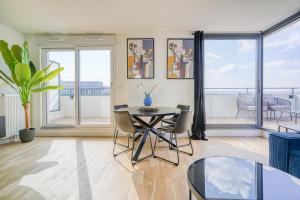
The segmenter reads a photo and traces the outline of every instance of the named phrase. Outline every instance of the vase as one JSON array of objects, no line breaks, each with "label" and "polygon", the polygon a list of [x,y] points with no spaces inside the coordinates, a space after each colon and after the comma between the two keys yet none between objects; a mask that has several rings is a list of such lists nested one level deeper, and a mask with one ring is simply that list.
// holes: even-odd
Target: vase
[{"label": "vase", "polygon": [[147,106],[151,106],[152,102],[152,98],[149,96],[145,96],[144,101],[144,105]]}]

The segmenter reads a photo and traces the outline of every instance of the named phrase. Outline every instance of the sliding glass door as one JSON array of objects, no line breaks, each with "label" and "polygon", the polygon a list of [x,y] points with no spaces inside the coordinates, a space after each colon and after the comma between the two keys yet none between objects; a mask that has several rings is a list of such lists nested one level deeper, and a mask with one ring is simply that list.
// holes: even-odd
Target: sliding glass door
[{"label": "sliding glass door", "polygon": [[80,65],[79,74],[79,124],[84,125],[96,125],[111,124],[111,58],[111,49],[82,49],[78,52],[79,54],[79,67]]},{"label": "sliding glass door", "polygon": [[280,30],[265,36],[264,41],[264,72],[263,76],[264,80],[263,96],[263,100],[264,108],[263,106],[264,115],[263,128],[277,130],[279,124],[299,124],[300,120],[296,118],[300,117],[300,22],[299,20],[284,27]]},{"label": "sliding glass door", "polygon": [[43,49],[43,55],[44,65],[46,66],[50,64],[52,69],[62,66],[66,69],[56,78],[48,82],[47,84],[64,86],[64,89],[59,91],[51,91],[45,94],[44,109],[45,107],[44,126],[59,127],[68,126],[72,127],[79,126],[110,126],[112,121],[111,106],[112,99],[111,95],[112,53],[112,48],[108,47],[102,48],[89,48],[67,49]]},{"label": "sliding glass door", "polygon": [[50,91],[46,93],[46,99],[45,104],[46,110],[45,123],[48,124],[60,126],[74,126],[76,121],[75,112],[75,78],[75,51],[71,49],[53,49],[51,50],[44,50],[44,56],[45,62],[44,66],[48,66],[50,63],[52,70],[61,66],[65,68],[60,74],[60,75],[47,83],[47,84],[52,85],[60,85],[64,87],[64,90],[56,91]]},{"label": "sliding glass door", "polygon": [[253,125],[257,123],[256,116],[257,118],[257,92],[256,88],[257,72],[257,39],[238,38],[236,39],[232,37],[209,37],[205,39],[205,75],[204,73],[205,81],[206,113],[207,123],[216,125]]}]

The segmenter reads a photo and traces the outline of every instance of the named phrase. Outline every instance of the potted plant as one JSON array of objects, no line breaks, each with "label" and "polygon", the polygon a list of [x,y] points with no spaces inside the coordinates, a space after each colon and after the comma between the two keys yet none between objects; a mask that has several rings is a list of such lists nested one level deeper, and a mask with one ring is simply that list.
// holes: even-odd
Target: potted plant
[{"label": "potted plant", "polygon": [[32,141],[35,135],[35,129],[30,127],[30,98],[32,93],[45,92],[51,90],[63,89],[63,87],[58,85],[54,86],[46,85],[45,83],[50,80],[57,76],[64,68],[61,67],[52,71],[49,71],[51,64],[42,70],[37,70],[34,64],[30,61],[29,56],[28,47],[28,43],[25,41],[22,48],[18,45],[12,45],[10,49],[8,45],[4,40],[0,40],[0,51],[2,55],[4,61],[9,69],[10,73],[6,73],[0,69],[0,77],[4,82],[15,90],[19,94],[25,113],[25,129],[19,131],[19,137],[22,142],[28,142]]}]

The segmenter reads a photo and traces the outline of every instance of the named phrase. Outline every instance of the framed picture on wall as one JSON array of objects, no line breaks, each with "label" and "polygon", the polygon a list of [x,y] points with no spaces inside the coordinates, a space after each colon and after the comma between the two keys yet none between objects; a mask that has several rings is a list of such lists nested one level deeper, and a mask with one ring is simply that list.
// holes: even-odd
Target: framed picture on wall
[{"label": "framed picture on wall", "polygon": [[153,79],[154,77],[154,38],[128,38],[127,41],[127,78],[130,79]]},{"label": "framed picture on wall", "polygon": [[167,39],[167,78],[170,79],[192,79],[194,76],[194,39],[185,38],[171,38]]}]

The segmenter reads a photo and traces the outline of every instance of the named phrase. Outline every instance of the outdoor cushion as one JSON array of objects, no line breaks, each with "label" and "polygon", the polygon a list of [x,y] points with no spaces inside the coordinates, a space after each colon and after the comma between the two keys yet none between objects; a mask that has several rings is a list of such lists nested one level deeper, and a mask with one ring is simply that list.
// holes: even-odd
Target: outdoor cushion
[{"label": "outdoor cushion", "polygon": [[275,106],[270,106],[271,110],[280,111],[285,110],[289,111],[291,109],[290,106],[284,105],[277,105]]},{"label": "outdoor cushion", "polygon": [[276,105],[275,99],[274,99],[273,95],[269,94],[265,94],[263,97],[265,103],[266,101],[270,106],[275,105]]}]

